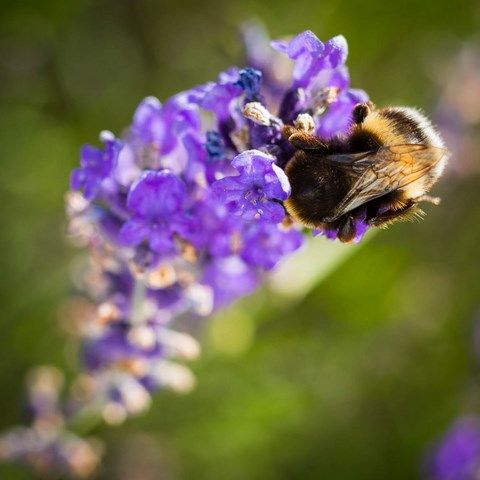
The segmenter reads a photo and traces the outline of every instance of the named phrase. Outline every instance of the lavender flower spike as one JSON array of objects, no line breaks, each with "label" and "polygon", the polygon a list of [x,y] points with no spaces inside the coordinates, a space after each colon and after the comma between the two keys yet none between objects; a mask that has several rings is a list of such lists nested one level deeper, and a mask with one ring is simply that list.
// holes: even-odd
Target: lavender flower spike
[{"label": "lavender flower spike", "polygon": [[[368,99],[364,92],[351,89],[346,64],[347,44],[341,35],[323,43],[310,30],[287,41],[275,42],[271,49],[265,35],[254,28],[246,32],[251,62],[243,68],[231,67],[214,80],[176,94],[162,102],[151,96],[140,103],[123,135],[117,139],[111,131],[101,134],[102,147],[84,146],[79,167],[72,172],[71,189],[67,197],[68,231],[79,246],[87,246],[90,253],[89,267],[75,277],[76,301],[81,306],[68,316],[72,331],[79,338],[82,368],[62,404],[56,394],[36,392],[31,399],[30,426],[11,430],[0,438],[0,457],[66,476],[88,476],[100,462],[99,453],[87,442],[72,434],[69,427],[87,412],[113,425],[150,408],[154,393],[165,387],[187,393],[196,381],[184,362],[199,355],[200,345],[189,333],[201,317],[205,317],[258,289],[267,273],[300,247],[305,239],[300,226],[287,219],[283,204],[290,195],[290,184],[283,169],[296,150],[282,135],[283,126],[296,120],[321,136],[340,135],[348,130],[354,103]],[[79,465],[72,465],[67,454],[73,451],[83,460]],[[368,226],[358,228],[358,241]],[[338,232],[321,232],[334,239]],[[180,323],[186,331],[176,331]]]}]

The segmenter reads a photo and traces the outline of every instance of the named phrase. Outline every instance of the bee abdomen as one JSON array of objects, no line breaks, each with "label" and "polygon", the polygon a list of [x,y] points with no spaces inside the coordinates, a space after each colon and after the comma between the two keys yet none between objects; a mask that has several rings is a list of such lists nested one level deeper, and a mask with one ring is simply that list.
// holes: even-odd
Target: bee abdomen
[{"label": "bee abdomen", "polygon": [[443,141],[428,118],[416,109],[408,107],[390,107],[379,110],[379,114],[390,121],[390,127],[395,134],[406,144],[416,144],[431,145],[437,147],[443,148]]}]

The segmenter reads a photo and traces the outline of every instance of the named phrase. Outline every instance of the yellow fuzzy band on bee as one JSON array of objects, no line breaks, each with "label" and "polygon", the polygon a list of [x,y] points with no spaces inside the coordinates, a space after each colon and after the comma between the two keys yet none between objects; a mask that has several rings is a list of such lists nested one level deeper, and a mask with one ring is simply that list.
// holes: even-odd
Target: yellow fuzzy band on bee
[{"label": "yellow fuzzy band on bee", "polygon": [[317,226],[307,219],[300,213],[298,208],[296,207],[294,202],[289,198],[283,202],[286,209],[289,215],[296,221],[308,228],[314,228]]},{"label": "yellow fuzzy band on bee", "polygon": [[395,122],[382,116],[377,112],[373,112],[367,116],[362,124],[357,127],[359,130],[370,133],[378,138],[381,144],[386,145],[396,145],[406,143],[408,143],[407,138],[394,128]]}]

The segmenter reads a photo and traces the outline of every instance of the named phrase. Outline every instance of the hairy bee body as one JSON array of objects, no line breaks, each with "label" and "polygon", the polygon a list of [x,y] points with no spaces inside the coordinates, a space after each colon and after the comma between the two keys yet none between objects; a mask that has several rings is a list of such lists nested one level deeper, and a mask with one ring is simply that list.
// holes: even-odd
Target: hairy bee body
[{"label": "hairy bee body", "polygon": [[408,219],[419,213],[418,203],[423,200],[436,201],[426,195],[442,173],[448,157],[441,138],[427,118],[414,108],[396,107],[374,110],[370,105],[362,104],[354,108],[352,128],[348,136],[325,141],[307,132],[291,127],[286,127],[285,134],[297,151],[287,163],[285,169],[292,188],[291,196],[285,203],[288,212],[294,219],[308,227],[336,230],[341,241],[350,242],[356,238],[359,220],[371,226],[383,226],[395,221]]}]

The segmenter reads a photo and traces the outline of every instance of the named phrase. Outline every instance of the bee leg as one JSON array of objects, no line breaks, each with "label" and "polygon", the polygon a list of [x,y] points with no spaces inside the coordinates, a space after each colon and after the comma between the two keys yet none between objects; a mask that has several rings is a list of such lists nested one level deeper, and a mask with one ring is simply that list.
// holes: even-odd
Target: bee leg
[{"label": "bee leg", "polygon": [[442,200],[438,197],[433,197],[429,195],[423,195],[415,199],[418,202],[422,202],[422,201],[431,203],[435,205],[439,205],[441,201]]},{"label": "bee leg", "polygon": [[354,219],[352,215],[347,215],[338,228],[337,237],[342,243],[350,243],[354,241],[356,235],[356,231]]},{"label": "bee leg", "polygon": [[411,202],[399,209],[390,209],[383,213],[378,215],[370,220],[369,224],[376,227],[384,227],[395,222],[400,221],[408,221],[413,220],[418,217],[423,213],[415,202]]},{"label": "bee leg", "polygon": [[283,130],[283,134],[288,140],[296,149],[305,150],[317,150],[323,151],[327,149],[327,146],[325,142],[315,135],[299,130],[291,125],[286,125]]},{"label": "bee leg", "polygon": [[375,109],[375,105],[371,102],[370,101],[365,103],[360,103],[355,106],[352,112],[352,117],[355,124],[362,124],[365,119],[371,112],[371,111]]}]

